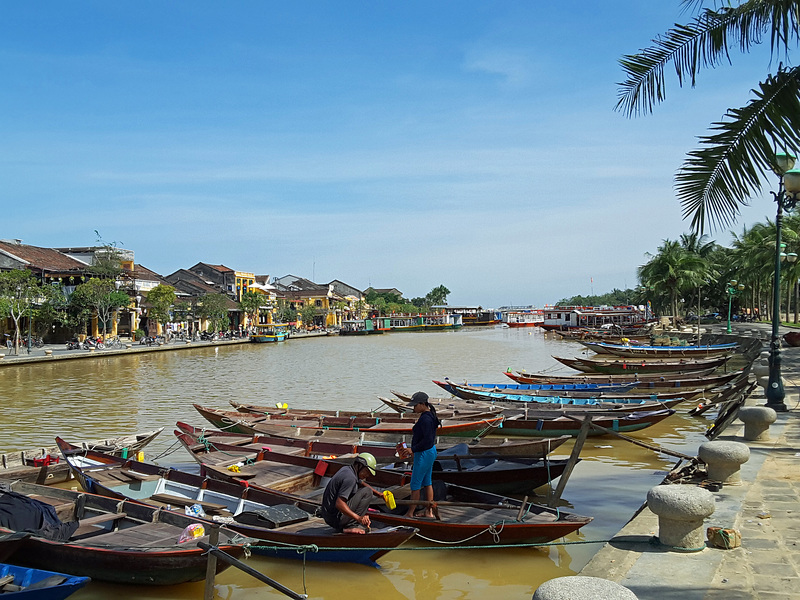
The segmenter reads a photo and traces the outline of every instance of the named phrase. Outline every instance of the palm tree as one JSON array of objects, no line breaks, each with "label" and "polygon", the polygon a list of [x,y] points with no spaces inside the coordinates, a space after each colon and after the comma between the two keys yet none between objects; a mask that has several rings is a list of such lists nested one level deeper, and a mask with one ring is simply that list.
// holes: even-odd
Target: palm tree
[{"label": "palm tree", "polygon": [[[777,171],[775,152],[800,147],[800,67],[785,67],[779,63],[775,74],[767,74],[753,91],[754,97],[745,107],[728,109],[722,121],[711,124],[712,134],[700,138],[700,148],[689,153],[682,168],[676,175],[676,190],[685,218],[691,217],[692,228],[702,232],[709,223],[711,227],[723,227],[733,223],[750,196],[762,187],[764,177],[771,171]],[[715,67],[730,60],[729,50],[735,46],[745,53],[768,36],[771,62],[776,55],[787,55],[800,39],[800,0],[742,0],[735,6],[722,6],[714,10],[703,7],[704,0],[683,0],[682,5],[697,8],[697,14],[689,24],[676,26],[654,40],[652,46],[619,60],[627,78],[620,86],[617,109],[630,116],[649,113],[666,98],[664,71],[669,64],[675,68],[679,84],[690,83],[693,87],[701,69]]]},{"label": "palm tree", "polygon": [[706,279],[707,265],[704,259],[697,255],[688,251],[677,241],[664,240],[655,256],[648,254],[652,258],[644,265],[639,267],[638,272],[639,279],[643,286],[651,288],[658,294],[669,297],[669,303],[675,324],[678,314],[678,297],[685,292],[695,288]]}]

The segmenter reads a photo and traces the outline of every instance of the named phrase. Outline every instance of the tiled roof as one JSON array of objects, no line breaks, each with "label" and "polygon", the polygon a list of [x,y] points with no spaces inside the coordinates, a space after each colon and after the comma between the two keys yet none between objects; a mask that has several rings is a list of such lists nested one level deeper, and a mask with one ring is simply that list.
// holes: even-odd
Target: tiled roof
[{"label": "tiled roof", "polygon": [[38,271],[42,270],[64,272],[81,272],[88,269],[88,265],[51,248],[45,248],[11,242],[0,241],[0,252],[13,256],[26,263],[28,268]]}]

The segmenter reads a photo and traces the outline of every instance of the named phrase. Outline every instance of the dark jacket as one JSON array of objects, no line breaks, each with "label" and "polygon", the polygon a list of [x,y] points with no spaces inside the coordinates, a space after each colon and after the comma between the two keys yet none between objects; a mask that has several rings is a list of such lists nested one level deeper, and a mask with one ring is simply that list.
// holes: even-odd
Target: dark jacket
[{"label": "dark jacket", "polygon": [[412,429],[413,433],[411,447],[412,452],[421,452],[432,448],[435,444],[437,430],[439,423],[437,418],[429,411],[421,412],[417,421]]}]

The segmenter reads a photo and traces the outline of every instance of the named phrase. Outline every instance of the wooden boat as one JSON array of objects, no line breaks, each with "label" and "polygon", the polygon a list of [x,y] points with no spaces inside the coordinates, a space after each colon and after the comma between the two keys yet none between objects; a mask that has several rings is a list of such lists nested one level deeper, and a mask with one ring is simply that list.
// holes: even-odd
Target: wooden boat
[{"label": "wooden boat", "polygon": [[[286,497],[269,491],[218,480],[146,463],[123,459],[95,452],[77,450],[65,444],[62,449],[66,461],[85,490],[113,498],[134,500],[183,512],[188,505],[200,504],[208,519],[215,517],[224,519],[228,528],[259,541],[252,546],[255,553],[284,558],[332,562],[351,562],[377,566],[377,560],[415,535],[416,528],[401,526],[382,527],[374,521],[369,536],[338,533],[315,515],[317,505],[298,499],[288,503]],[[298,552],[302,548],[308,548],[313,545],[318,549],[310,552]]]},{"label": "wooden boat", "polygon": [[[9,484],[10,490],[18,495],[1,492],[0,497],[14,507],[10,513],[16,518],[10,520],[6,514],[0,521],[0,532],[16,531],[20,515],[43,519],[58,516],[58,521],[47,535],[40,530],[24,540],[12,556],[13,563],[36,568],[55,568],[66,573],[114,583],[153,585],[171,585],[205,579],[207,555],[195,542],[209,540],[206,535],[180,543],[181,535],[197,520],[185,515],[164,511],[135,502],[123,501],[59,488],[16,481]],[[237,533],[221,528],[218,548],[238,559],[245,554],[245,547]],[[217,573],[227,568],[228,564],[218,560]],[[55,529],[61,533],[62,541],[53,534]]]},{"label": "wooden boat", "polygon": [[618,330],[614,331],[584,328],[574,328],[567,330],[552,329],[550,332],[555,334],[562,338],[574,341],[584,340],[603,341],[607,341],[613,343],[625,343],[622,341],[649,343],[653,336],[650,332],[642,334],[639,330],[630,330],[630,334],[625,334]]},{"label": "wooden boat", "polygon": [[62,600],[68,597],[84,586],[91,580],[87,577],[78,577],[46,570],[23,567],[0,563],[0,597],[12,600]]},{"label": "wooden boat", "polygon": [[289,338],[289,324],[269,324],[271,325],[258,326],[259,328],[257,332],[250,335],[250,341],[254,343],[269,343],[282,342]]},{"label": "wooden boat", "polygon": [[[400,440],[379,441],[361,440],[359,436],[326,431],[323,435],[304,438],[287,438],[270,435],[246,435],[222,431],[199,428],[178,422],[176,426],[179,431],[186,434],[193,439],[195,444],[206,445],[224,444],[230,447],[238,447],[242,453],[256,453],[266,447],[277,445],[284,448],[299,447],[304,449],[305,455],[318,454],[324,455],[350,453],[355,454],[366,451],[372,453],[378,461],[393,461],[396,457],[396,445]],[[517,457],[542,458],[569,440],[569,435],[556,438],[521,440],[513,440],[494,438],[474,439],[449,437],[436,439],[437,449],[446,450],[458,444],[466,445],[468,458],[488,454],[503,457]]]},{"label": "wooden boat", "polygon": [[527,394],[522,391],[505,391],[502,385],[493,388],[464,384],[457,384],[450,381],[443,382],[434,380],[433,382],[449,393],[461,399],[508,401],[521,402],[592,405],[601,402],[619,404],[639,404],[647,402],[680,398],[685,399],[691,399],[704,393],[703,389],[682,389],[678,391],[665,392],[656,394],[652,393],[628,393],[624,394],[614,393],[591,392],[578,395],[556,396],[539,396],[535,394]]},{"label": "wooden boat", "polygon": [[[582,382],[547,384],[532,384],[516,383],[512,384],[496,383],[472,383],[464,381],[463,385],[484,388],[503,390],[513,393],[547,396],[569,396],[573,394],[587,394],[587,397],[601,393],[610,394],[621,394],[630,393],[639,383],[635,381],[616,382]],[[451,378],[445,378],[445,382],[451,382]]]},{"label": "wooden boat", "polygon": [[[428,401],[436,407],[450,405],[479,406],[488,410],[494,410],[496,414],[502,414],[507,418],[516,415],[520,415],[526,419],[553,418],[564,415],[582,416],[587,414],[598,415],[630,414],[636,412],[650,412],[668,408],[673,408],[684,401],[684,397],[663,401],[637,401],[641,403],[620,404],[601,402],[594,404],[562,404],[531,402],[516,402],[508,400],[496,402],[492,401],[432,398]],[[412,410],[406,403],[380,397],[386,406],[400,413]]]},{"label": "wooden boat", "polygon": [[792,347],[796,347],[800,346],[800,331],[793,331],[787,333],[783,335],[783,339],[787,345]]},{"label": "wooden boat", "polygon": [[[375,422],[384,422],[388,418],[394,419],[398,417],[405,420],[409,419],[416,422],[417,415],[399,415],[395,413],[389,413],[378,411],[356,411],[305,409],[282,407],[271,407],[262,405],[244,404],[234,400],[229,400],[235,412],[280,419],[286,418],[303,420],[323,417],[327,420],[331,418],[347,418],[356,426],[361,426]],[[445,408],[442,413],[436,414],[441,419],[476,420],[494,416],[491,412],[484,411],[474,407],[461,410],[449,409]]]},{"label": "wooden boat", "polygon": [[[373,502],[371,516],[383,523],[412,526],[419,529],[420,542],[459,544],[497,544],[546,543],[567,535],[590,522],[592,518],[513,499],[500,495],[438,481],[434,481],[435,508],[440,518],[432,519],[405,516],[406,506],[401,503],[410,497],[409,486],[384,485],[384,478],[395,480],[396,474],[379,472],[368,480],[375,489],[388,489],[399,503],[395,509],[389,509],[386,504],[377,500]],[[288,499],[301,499],[320,505],[326,477],[332,476],[339,468],[348,467],[349,463],[319,460],[302,456],[265,452],[261,461],[284,466],[292,465],[303,469],[306,476],[296,478],[290,490],[282,490]],[[228,470],[203,467],[204,473],[212,477],[235,482],[246,481],[251,488],[260,487],[248,473],[234,473]]]},{"label": "wooden boat", "polygon": [[19,547],[23,540],[30,536],[30,533],[20,532],[0,532],[0,562],[6,561],[16,550]]},{"label": "wooden boat", "polygon": [[700,359],[664,360],[657,359],[627,360],[622,358],[612,359],[586,358],[569,358],[552,356],[558,361],[565,365],[583,372],[609,374],[646,373],[650,374],[681,371],[703,370],[709,368],[717,368],[723,365],[729,360],[729,356]]},{"label": "wooden boat", "polygon": [[586,373],[580,374],[557,376],[541,374],[532,374],[525,372],[504,372],[508,377],[519,382],[527,382],[550,381],[554,382],[567,381],[633,381],[637,383],[637,389],[654,389],[685,388],[692,389],[703,388],[707,389],[719,386],[738,377],[747,375],[747,370],[739,370],[728,373],[710,375],[715,369],[706,369],[705,371],[682,373],[684,372],[651,374],[607,375]]},{"label": "wooden boat", "polygon": [[[523,494],[528,493],[560,476],[566,467],[568,461],[525,457],[469,456],[467,444],[459,444],[439,452],[432,471],[433,479],[482,490],[505,494]],[[226,469],[231,465],[240,465],[239,471],[248,475],[248,483],[280,489],[285,488],[285,480],[275,478],[275,466],[259,461],[265,452],[264,447],[255,452],[242,455],[240,447],[222,444],[206,445],[196,444],[194,437],[175,431],[176,435],[186,449],[192,453],[197,461],[211,469]],[[410,478],[411,465],[396,457],[387,464],[384,455],[379,463],[379,479],[386,485],[400,485]],[[339,451],[334,447],[332,452],[321,454],[307,451],[302,448],[290,448],[275,445],[267,447],[267,454],[281,453],[296,456],[306,456],[328,460],[346,456],[348,464],[354,455],[349,446],[341,446]],[[395,474],[394,478],[386,476],[387,473]]]},{"label": "wooden boat", "polygon": [[[60,453],[57,446],[51,446],[23,451],[0,454],[0,479],[10,479],[42,484],[51,485],[67,481],[69,477],[69,468],[65,465],[59,463]],[[163,427],[153,431],[111,438],[78,443],[79,447],[95,449],[110,453],[132,455],[140,451],[158,436],[163,431]]]},{"label": "wooden boat", "polygon": [[[526,419],[522,416],[511,416],[504,420],[498,433],[509,436],[548,437],[565,435],[578,436],[583,418],[590,417],[595,424],[615,432],[624,433],[642,430],[663,420],[675,413],[675,409],[664,409],[650,412],[635,412],[622,415],[611,415],[559,416],[555,418],[536,418]],[[591,428],[588,435],[603,435],[595,429]]]},{"label": "wooden boat", "polygon": [[601,355],[606,354],[629,358],[672,357],[702,357],[723,356],[731,354],[739,347],[738,343],[712,344],[700,346],[695,345],[677,346],[616,344],[594,341],[578,341],[585,347]]},{"label": "wooden boat", "polygon": [[[221,410],[194,404],[195,409],[205,418],[217,427],[240,433],[255,433],[254,427],[264,423],[276,426],[299,429],[304,433],[325,429],[340,431],[399,434],[410,435],[415,420],[399,417],[374,418],[371,422],[364,420],[360,421],[346,417],[329,417],[309,418],[304,420],[275,417],[271,415],[260,416],[248,413]],[[437,431],[438,436],[479,436],[498,426],[502,420],[502,415],[473,421],[444,420]]]}]

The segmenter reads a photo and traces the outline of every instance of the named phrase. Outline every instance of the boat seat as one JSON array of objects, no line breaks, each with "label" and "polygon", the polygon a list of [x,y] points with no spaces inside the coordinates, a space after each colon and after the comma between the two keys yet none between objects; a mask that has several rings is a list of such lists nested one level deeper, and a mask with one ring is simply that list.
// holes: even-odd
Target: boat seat
[{"label": "boat seat", "polygon": [[200,504],[206,513],[219,513],[228,510],[226,506],[221,504],[183,497],[166,493],[158,493],[150,497],[151,500],[165,504],[180,506],[191,506],[195,504]]},{"label": "boat seat", "polygon": [[105,532],[105,529],[96,527],[98,525],[111,521],[113,522],[127,517],[127,513],[108,513],[79,520],[79,526],[71,537],[71,541],[78,540],[100,532]]}]

